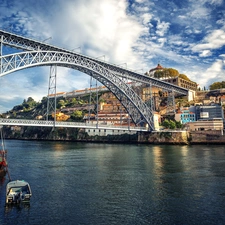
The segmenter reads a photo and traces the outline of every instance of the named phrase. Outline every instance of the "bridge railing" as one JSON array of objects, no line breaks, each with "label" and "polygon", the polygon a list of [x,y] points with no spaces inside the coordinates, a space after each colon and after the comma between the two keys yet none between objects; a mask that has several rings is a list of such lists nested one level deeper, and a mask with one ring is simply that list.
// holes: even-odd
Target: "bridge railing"
[{"label": "bridge railing", "polygon": [[73,122],[57,121],[37,120],[17,119],[12,119],[0,118],[0,127],[1,125],[10,126],[33,126],[52,127],[64,127],[77,128],[96,129],[118,130],[143,131],[147,131],[147,128],[145,127],[132,127],[118,126],[108,125],[98,124],[94,124],[78,122]]}]

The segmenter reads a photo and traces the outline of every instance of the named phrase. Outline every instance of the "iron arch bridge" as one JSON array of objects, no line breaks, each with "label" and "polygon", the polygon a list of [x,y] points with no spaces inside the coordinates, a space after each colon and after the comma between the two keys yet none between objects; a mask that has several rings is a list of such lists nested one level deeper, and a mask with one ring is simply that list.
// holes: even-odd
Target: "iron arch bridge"
[{"label": "iron arch bridge", "polygon": [[[127,83],[123,81],[123,77],[129,80],[153,85],[173,92],[179,95],[188,95],[188,90],[169,83],[140,74],[130,70],[125,69],[115,65],[108,63],[61,48],[57,47],[33,40],[7,32],[0,30],[1,39],[0,40],[1,47],[0,66],[0,77],[16,71],[28,68],[40,66],[48,66],[55,65],[75,69],[91,76],[107,87],[118,99],[128,112],[135,124],[139,124],[143,122],[147,123],[150,131],[154,130],[153,112],[141,99]],[[2,56],[2,45],[7,45],[17,49],[21,49],[24,51]]]}]

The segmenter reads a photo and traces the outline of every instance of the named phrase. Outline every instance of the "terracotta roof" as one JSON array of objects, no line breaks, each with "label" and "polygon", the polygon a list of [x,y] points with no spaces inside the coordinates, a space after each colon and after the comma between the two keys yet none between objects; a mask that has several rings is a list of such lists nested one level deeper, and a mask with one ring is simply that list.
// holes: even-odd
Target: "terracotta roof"
[{"label": "terracotta roof", "polygon": [[157,67],[154,68],[148,71],[151,72],[156,70],[160,70],[164,68],[159,64],[158,63]]}]

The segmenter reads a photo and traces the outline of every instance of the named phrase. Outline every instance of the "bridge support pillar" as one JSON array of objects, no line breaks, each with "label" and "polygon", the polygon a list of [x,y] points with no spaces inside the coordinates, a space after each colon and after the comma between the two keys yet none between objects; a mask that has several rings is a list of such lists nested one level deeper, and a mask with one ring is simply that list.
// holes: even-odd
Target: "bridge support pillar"
[{"label": "bridge support pillar", "polygon": [[[0,47],[0,57],[2,56],[2,52],[3,44],[2,45],[3,40],[3,36],[1,34]],[[2,58],[1,57],[0,65],[0,74],[2,74]]]},{"label": "bridge support pillar", "polygon": [[56,83],[57,71],[57,67],[56,65],[52,65],[50,68],[49,83],[48,90],[47,107],[47,111],[46,120],[49,120],[49,116],[51,115],[53,116],[54,114],[54,126],[55,128],[56,114]]},{"label": "bridge support pillar", "polygon": [[168,91],[167,102],[167,113],[171,113],[174,114],[176,109],[175,108],[175,103],[174,90],[170,90],[172,91]]},{"label": "bridge support pillar", "polygon": [[[98,91],[97,80],[95,80],[91,75],[90,78],[90,87],[89,104],[88,120],[89,124],[90,122],[92,112],[95,116],[97,121],[96,127],[98,127],[98,116],[99,106]],[[96,81],[95,85],[94,82],[94,81]]]}]

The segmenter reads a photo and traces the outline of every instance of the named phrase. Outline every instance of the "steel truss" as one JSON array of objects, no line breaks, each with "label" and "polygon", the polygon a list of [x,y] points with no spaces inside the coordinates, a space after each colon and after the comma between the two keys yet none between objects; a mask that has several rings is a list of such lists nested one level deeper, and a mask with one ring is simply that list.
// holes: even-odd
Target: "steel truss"
[{"label": "steel truss", "polygon": [[27,38],[11,33],[1,30],[0,29],[1,42],[3,45],[7,45],[15,48],[25,50],[25,51],[40,50],[45,51],[43,50],[52,51],[63,52],[72,54],[84,59],[84,58],[96,62],[112,72],[117,76],[125,78],[129,80],[137,81],[148,84],[151,83],[153,87],[154,86],[164,89],[168,90],[172,90],[178,95],[184,96],[188,95],[188,90],[184,88],[171,84],[167,82],[138,73],[134,71],[123,68],[124,67],[117,66],[101,60],[76,53],[72,51],[45,43],[31,39]]},{"label": "steel truss", "polygon": [[[89,95],[89,99],[88,116],[88,122],[90,123],[91,118],[91,114],[94,114],[97,120],[97,126],[98,124],[98,103],[99,105],[98,99],[98,95],[97,80],[93,79],[92,75],[91,77],[90,75],[90,84]],[[94,105],[94,108],[91,106]],[[95,86],[94,84],[95,82]]]},{"label": "steel truss", "polygon": [[2,76],[19,70],[31,67],[47,65],[56,65],[70,68],[78,70],[87,74],[91,76],[107,87],[121,102],[122,104],[127,110],[135,124],[140,124],[140,122],[145,121],[149,126],[149,130],[154,130],[153,114],[146,105],[141,99],[127,84],[123,82],[121,78],[117,76],[109,70],[105,68],[97,63],[88,59],[84,58],[71,54],[62,52],[42,51],[31,51],[27,52],[22,52],[9,55],[1,57],[1,62]]},{"label": "steel truss", "polygon": [[[51,113],[54,113],[54,121],[56,121],[56,89],[57,73],[57,66],[55,65],[50,67],[49,81],[48,92],[47,107],[47,111],[46,120],[48,120]],[[53,96],[55,97],[52,97]]]},{"label": "steel truss", "polygon": [[87,74],[99,81],[109,89],[120,101],[130,115],[135,124],[140,124],[145,121],[149,126],[149,130],[154,130],[153,110],[148,108],[146,104],[141,99],[123,80],[123,78],[130,80],[147,84],[171,91],[171,90],[178,95],[188,95],[188,90],[157,79],[146,76],[124,68],[89,57],[61,48],[27,38],[0,30],[1,41],[1,45],[7,45],[19,49],[25,50],[26,52],[15,53],[10,55],[1,56],[1,63],[0,61],[1,76],[23,69],[36,66],[55,65],[66,67],[78,70]]}]

